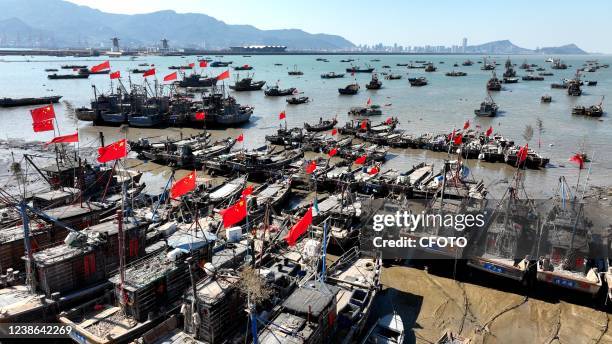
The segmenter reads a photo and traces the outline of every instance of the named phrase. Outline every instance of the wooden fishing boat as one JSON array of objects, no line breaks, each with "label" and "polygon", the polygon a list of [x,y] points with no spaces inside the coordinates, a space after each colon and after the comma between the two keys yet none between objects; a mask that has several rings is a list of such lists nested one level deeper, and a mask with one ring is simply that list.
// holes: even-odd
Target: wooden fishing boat
[{"label": "wooden fishing boat", "polygon": [[410,78],[408,79],[411,86],[413,86],[418,87],[427,85],[427,79],[424,77],[419,77],[417,78]]},{"label": "wooden fishing boat", "polygon": [[360,88],[358,84],[356,83],[352,84],[350,84],[343,88],[339,88],[338,91],[341,95],[354,95],[358,93]]},{"label": "wooden fishing boat", "polygon": [[340,73],[330,72],[329,73],[321,74],[321,78],[324,79],[330,79],[339,78],[343,78],[345,74],[344,73]]},{"label": "wooden fishing boat", "polygon": [[13,107],[35,105],[44,105],[54,103],[58,103],[62,96],[44,96],[46,97],[26,98],[0,98],[0,107]]},{"label": "wooden fishing boat", "polygon": [[334,118],[331,120],[324,120],[321,118],[319,122],[319,123],[312,125],[308,123],[304,123],[304,127],[307,132],[318,132],[330,130],[335,126],[338,122],[336,118]]},{"label": "wooden fishing boat", "polygon": [[296,93],[297,89],[295,88],[280,89],[278,85],[275,86],[269,87],[264,91],[264,92],[266,96],[287,96],[292,95]]},{"label": "wooden fishing boat", "polygon": [[291,97],[286,99],[286,102],[289,104],[293,105],[304,104],[309,102],[309,97],[305,96],[301,96],[303,97]]}]

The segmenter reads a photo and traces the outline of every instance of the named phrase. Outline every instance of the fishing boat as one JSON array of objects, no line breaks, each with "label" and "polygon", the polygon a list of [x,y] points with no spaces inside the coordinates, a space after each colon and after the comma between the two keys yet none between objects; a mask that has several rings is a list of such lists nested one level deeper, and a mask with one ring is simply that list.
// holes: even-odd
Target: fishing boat
[{"label": "fishing boat", "polygon": [[389,74],[385,76],[385,79],[388,80],[398,80],[402,78],[402,75],[398,74]]},{"label": "fishing boat", "polygon": [[321,74],[321,78],[324,79],[330,79],[339,78],[343,78],[345,74],[344,73],[340,73],[331,72],[327,73]]},{"label": "fishing boat", "polygon": [[578,78],[570,80],[567,83],[567,91],[568,95],[573,96],[580,96],[582,95],[582,91],[580,87],[582,83]]},{"label": "fishing boat", "polygon": [[575,106],[572,110],[572,115],[580,115],[590,117],[600,117],[604,114],[603,107],[603,103],[604,97],[602,97],[602,99],[599,104],[594,105],[587,107],[581,105]]},{"label": "fishing boat", "polygon": [[193,72],[192,74],[184,76],[182,80],[178,82],[178,87],[211,87],[217,84],[217,78],[213,77],[203,77],[199,74]]},{"label": "fishing boat", "polygon": [[286,89],[282,89],[277,85],[271,87],[267,87],[265,91],[264,92],[266,96],[287,96],[292,95],[296,93],[297,89],[292,87]]},{"label": "fishing boat", "polygon": [[464,61],[462,64],[462,66],[472,66],[473,64],[473,62],[472,61],[468,59],[469,60]]},{"label": "fishing boat", "polygon": [[379,319],[373,327],[366,334],[361,344],[375,344],[379,343],[398,344],[404,343],[405,330],[403,322],[399,314],[395,313],[386,315]]},{"label": "fishing boat", "polygon": [[559,59],[555,59],[551,67],[553,69],[559,69],[561,70],[566,69],[569,67]]},{"label": "fishing boat", "polygon": [[338,122],[336,118],[334,118],[331,120],[323,120],[321,117],[319,123],[312,125],[308,123],[304,123],[304,127],[307,132],[318,132],[330,130],[335,126]]},{"label": "fishing boat", "polygon": [[544,79],[544,77],[542,76],[538,76],[531,74],[530,74],[522,77],[522,80],[525,81],[543,81]]},{"label": "fishing boat", "polygon": [[352,66],[351,68],[347,68],[346,71],[348,73],[371,73],[373,72],[375,68],[374,67],[366,66],[365,68],[361,68],[356,66]]},{"label": "fishing boat", "polygon": [[211,190],[208,195],[208,199],[211,203],[216,204],[226,201],[233,198],[241,192],[244,188],[246,184],[246,177],[238,177],[223,184],[218,187]]},{"label": "fishing boat", "polygon": [[541,155],[530,148],[528,150],[526,159],[523,162],[519,163],[518,158],[518,153],[521,147],[513,146],[506,149],[504,153],[504,161],[509,165],[516,167],[524,167],[532,169],[536,169],[543,168],[549,163],[550,159]]},{"label": "fishing boat", "polygon": [[137,69],[131,69],[130,72],[134,74],[142,74],[146,72],[148,70],[144,69],[139,69],[135,68]]},{"label": "fishing boat", "polygon": [[267,82],[263,81],[253,81],[252,77],[249,77],[238,80],[239,79],[236,80],[234,85],[230,85],[229,88],[235,91],[252,91],[261,90],[265,84]]},{"label": "fishing boat", "polygon": [[357,83],[353,83],[348,85],[343,88],[339,88],[338,91],[341,95],[354,95],[358,93],[360,88],[358,84]]},{"label": "fishing boat", "polygon": [[358,116],[367,116],[365,117],[373,116],[377,116],[382,115],[382,110],[380,106],[378,105],[372,104],[372,105],[364,107],[361,106],[357,107],[351,107],[348,113],[349,115]]},{"label": "fishing boat", "polygon": [[372,77],[370,82],[366,84],[366,89],[375,90],[382,88],[382,83],[378,78],[377,74],[373,72]]},{"label": "fishing boat", "polygon": [[428,83],[426,78],[424,77],[419,77],[417,78],[410,78],[408,79],[411,86],[416,87],[424,86]]},{"label": "fishing boat", "polygon": [[234,70],[239,71],[243,71],[252,70],[253,68],[254,67],[247,64],[244,65],[240,66],[238,66],[234,67]]},{"label": "fishing boat", "polygon": [[514,69],[511,61],[509,57],[506,61],[505,66],[506,69],[502,76],[505,78],[512,78],[516,77],[516,72]]},{"label": "fishing boat", "polygon": [[495,70],[496,66],[495,62],[491,63],[485,58],[484,57],[483,62],[484,60],[483,65],[481,68],[481,70],[486,70],[484,71],[492,70],[490,71]]},{"label": "fishing boat", "polygon": [[595,86],[597,85],[597,81],[592,80],[590,81],[586,81],[586,85],[589,86]]},{"label": "fishing boat", "polygon": [[275,209],[280,209],[280,205],[287,200],[291,193],[291,179],[281,179],[270,183],[266,183],[253,192],[252,197],[248,200],[256,204],[250,205],[254,208],[258,208],[260,212],[264,211],[267,205]]},{"label": "fishing boat", "polygon": [[541,102],[544,103],[551,103],[552,101],[552,96],[551,96],[547,94],[541,97]]},{"label": "fishing boat", "polygon": [[571,195],[571,189],[563,175],[559,181],[559,187],[554,200],[554,204],[546,217],[541,230],[539,251],[541,255],[537,262],[537,280],[540,282],[593,295],[597,294],[602,287],[603,281],[598,269],[589,259],[584,259],[591,256],[592,234],[590,229],[592,225],[586,217],[584,209],[584,201]]},{"label": "fishing boat", "polygon": [[62,96],[43,96],[45,97],[27,98],[0,98],[0,107],[13,107],[35,105],[44,105],[54,103],[58,103]]},{"label": "fishing boat", "polygon": [[489,91],[500,91],[502,87],[501,83],[494,72],[492,72],[492,76],[487,83],[486,88]]},{"label": "fishing boat", "polygon": [[83,65],[63,65],[62,64],[61,69],[68,69],[77,70],[83,68],[87,68],[87,66]]},{"label": "fishing boat", "polygon": [[457,71],[453,70],[454,71],[448,72],[444,75],[452,77],[467,76],[467,73],[461,71]]},{"label": "fishing boat", "polygon": [[467,263],[470,267],[527,284],[530,271],[535,273],[535,255],[537,251],[537,246],[540,222],[535,202],[523,196],[527,194],[523,182],[523,172],[517,170],[513,181],[493,210],[493,214],[486,229],[486,234],[482,236],[482,240],[472,249],[472,254]]},{"label": "fishing boat", "polygon": [[434,65],[433,63],[428,63],[425,68],[425,72],[435,72],[437,69]]},{"label": "fishing boat", "polygon": [[193,69],[193,67],[189,65],[184,65],[186,66],[169,66],[168,69],[173,70],[189,70]]},{"label": "fishing boat", "polygon": [[55,74],[51,74],[47,75],[47,78],[52,80],[67,79],[87,79],[89,76],[89,74],[59,74],[53,73]]},{"label": "fishing boat", "polygon": [[297,69],[297,65],[294,65],[294,69],[292,71],[288,71],[288,75],[293,76],[299,76],[303,75],[303,72]]},{"label": "fishing boat", "polygon": [[48,68],[43,71],[48,72],[56,72],[59,70],[55,68]]},{"label": "fishing boat", "polygon": [[503,79],[503,83],[509,84],[518,83],[519,79],[518,77],[504,77]]},{"label": "fishing boat", "polygon": [[211,67],[227,67],[231,64],[234,62],[232,62],[215,61],[210,64]]},{"label": "fishing boat", "polygon": [[495,117],[497,114],[498,109],[498,105],[493,101],[492,96],[488,93],[486,100],[481,103],[479,108],[474,110],[475,115],[481,117]]},{"label": "fishing boat", "polygon": [[286,101],[288,104],[295,105],[307,103],[309,102],[309,97],[305,96],[300,96],[302,97],[291,97],[286,99]]}]

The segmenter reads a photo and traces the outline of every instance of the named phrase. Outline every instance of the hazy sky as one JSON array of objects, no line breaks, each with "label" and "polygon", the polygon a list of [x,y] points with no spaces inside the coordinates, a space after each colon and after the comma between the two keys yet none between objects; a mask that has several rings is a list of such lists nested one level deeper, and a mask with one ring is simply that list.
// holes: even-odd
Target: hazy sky
[{"label": "hazy sky", "polygon": [[612,53],[612,41],[607,37],[612,31],[612,1],[606,0],[574,1],[560,0],[518,0],[506,1],[488,0],[259,0],[69,0],[74,3],[85,5],[107,12],[130,14],[172,9],[180,13],[188,12],[203,13],[230,24],[250,24],[262,29],[299,28],[311,33],[327,33],[341,35],[356,44],[395,43],[402,45],[459,45],[462,38],[467,36],[469,44],[478,44],[494,40],[507,39],[522,47],[552,46],[573,43],[588,51]]}]

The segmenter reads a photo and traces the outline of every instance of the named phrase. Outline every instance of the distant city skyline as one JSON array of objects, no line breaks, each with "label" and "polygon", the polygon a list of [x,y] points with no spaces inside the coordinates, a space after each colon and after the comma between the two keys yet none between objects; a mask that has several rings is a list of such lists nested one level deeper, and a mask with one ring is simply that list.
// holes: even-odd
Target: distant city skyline
[{"label": "distant city skyline", "polygon": [[581,48],[590,52],[612,53],[612,42],[602,35],[606,32],[612,32],[612,24],[608,17],[612,10],[612,2],[601,0],[579,3],[580,7],[597,9],[588,13],[588,17],[576,17],[577,3],[564,0],[554,1],[538,1],[514,0],[512,4],[477,0],[466,2],[447,0],[428,1],[424,0],[405,1],[381,0],[374,3],[364,0],[344,0],[330,1],[316,0],[287,2],[279,0],[232,0],[216,1],[194,0],[132,0],[126,1],[104,0],[66,0],[76,4],[88,6],[105,12],[128,14],[146,13],[164,10],[173,10],[180,13],[192,12],[205,14],[230,24],[252,25],[261,29],[299,29],[312,33],[323,33],[340,35],[357,45],[373,46],[381,43],[386,46],[428,46],[463,47],[465,37],[468,45],[475,45],[492,41],[508,39],[518,46],[531,49],[575,43]]}]

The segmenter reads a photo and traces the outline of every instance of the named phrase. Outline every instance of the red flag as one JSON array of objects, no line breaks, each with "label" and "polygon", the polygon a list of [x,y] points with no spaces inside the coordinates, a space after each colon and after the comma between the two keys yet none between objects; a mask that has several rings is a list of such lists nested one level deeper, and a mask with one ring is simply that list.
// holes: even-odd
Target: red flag
[{"label": "red flag", "polygon": [[372,102],[371,103],[371,98],[369,97],[366,104],[368,105],[366,106],[370,106]]},{"label": "red flag", "polygon": [[200,60],[199,62],[199,66],[203,68],[207,67],[207,61],[205,60]]},{"label": "red flag", "polygon": [[67,135],[54,137],[51,141],[46,143],[45,145],[47,145],[57,143],[70,143],[79,142],[78,136],[78,132],[73,134]]},{"label": "red flag", "polygon": [[194,68],[195,64],[196,63],[190,63],[187,65],[191,68]]},{"label": "red flag", "polygon": [[97,157],[98,162],[103,163],[122,158],[128,155],[127,154],[126,139],[121,140],[113,143],[104,147],[98,148],[98,159]]},{"label": "red flag", "polygon": [[491,125],[487,130],[485,134],[487,136],[485,137],[489,137],[493,132],[493,129]]},{"label": "red flag", "polygon": [[165,76],[164,75],[163,81],[169,81],[176,80],[177,78],[177,72],[174,72],[169,74]]},{"label": "red flag", "polygon": [[177,181],[172,185],[171,190],[171,198],[177,198],[195,189],[196,187],[196,171],[192,171],[191,173]]},{"label": "red flag", "polygon": [[307,231],[308,227],[312,224],[313,219],[312,206],[307,211],[305,215],[291,228],[285,239],[290,247],[291,246],[295,245],[300,236],[301,236]]},{"label": "red flag", "polygon": [[388,125],[391,125],[393,122],[392,118],[390,117],[388,118],[387,118],[385,123]]},{"label": "red flag", "polygon": [[363,120],[360,125],[360,128],[365,130],[366,128],[367,130],[367,120]]},{"label": "red flag", "polygon": [[226,70],[217,76],[216,79],[219,81],[226,79],[228,79],[230,76],[229,70]]},{"label": "red flag", "polygon": [[147,77],[150,76],[155,75],[155,68],[153,68],[148,70],[143,73],[143,77]]},{"label": "red flag", "polygon": [[569,158],[569,161],[574,163],[578,164],[580,170],[584,168],[584,159],[582,155],[580,154],[576,154]]},{"label": "red flag", "polygon": [[306,169],[306,173],[309,174],[311,174],[315,171],[317,167],[316,162],[317,161],[313,160],[307,165]]},{"label": "red flag", "polygon": [[120,75],[120,71],[114,71],[116,72],[111,72],[109,75],[111,80],[113,79],[117,79],[121,77]]},{"label": "red flag", "polygon": [[53,105],[51,104],[43,107],[41,107],[30,110],[31,115],[34,123],[46,121],[55,118],[55,114]]},{"label": "red flag", "polygon": [[222,210],[219,212],[222,216],[223,220],[223,224],[225,228],[229,227],[243,220],[247,215],[247,206],[246,201],[244,196],[239,199],[239,201],[227,208]]},{"label": "red flag", "polygon": [[521,163],[526,160],[526,159],[528,155],[528,144],[524,145],[526,146],[521,147],[517,153],[518,161],[518,163]]},{"label": "red flag", "polygon": [[285,111],[281,111],[283,112],[280,112],[279,116],[279,120],[286,119],[286,115]]},{"label": "red flag", "polygon": [[462,138],[463,138],[461,133],[457,134],[454,138],[454,144],[458,145],[462,144]]},{"label": "red flag", "polygon": [[110,69],[110,65],[109,61],[106,61],[102,63],[95,66],[91,67],[91,72],[98,72],[103,70]]},{"label": "red flag", "polygon": [[248,186],[243,190],[241,195],[243,196],[247,196],[252,194],[253,192],[253,187],[254,186],[250,185]]},{"label": "red flag", "polygon": [[466,130],[470,127],[470,123],[468,119],[464,124],[463,129]]},{"label": "red flag", "polygon": [[373,166],[368,172],[370,175],[374,175],[378,173],[379,172],[379,168],[377,166]]},{"label": "red flag", "polygon": [[331,132],[332,137],[333,136],[337,135],[338,132],[336,128],[333,128]]},{"label": "red flag", "polygon": [[329,151],[328,155],[330,158],[336,155],[338,151],[337,148],[333,148]]},{"label": "red flag", "polygon": [[206,113],[202,111],[200,111],[195,113],[195,119],[198,121],[204,121],[206,116]]},{"label": "red flag", "polygon": [[38,122],[33,122],[32,124],[34,133],[35,132],[39,132],[52,131],[54,130],[53,119],[48,119],[50,120],[46,120]]},{"label": "red flag", "polygon": [[244,138],[243,134],[241,134],[237,137],[236,141],[239,142],[243,142]]},{"label": "red flag", "polygon": [[363,155],[359,157],[353,162],[356,164],[362,165],[365,164],[367,157],[367,155]]},{"label": "red flag", "polygon": [[452,141],[455,137],[455,130],[453,130],[453,131],[450,135],[449,133],[448,140],[448,141]]}]

